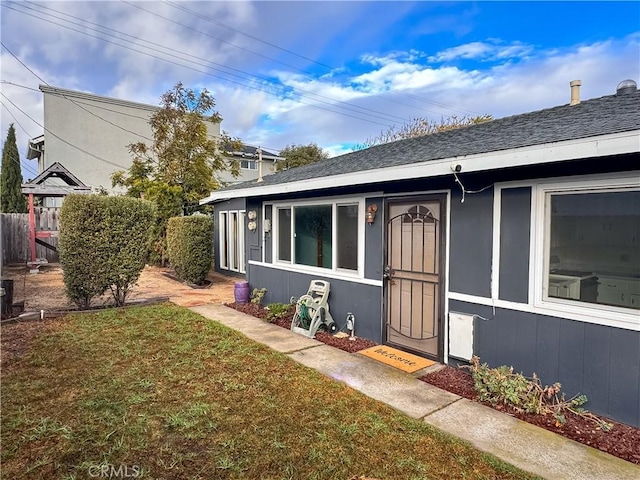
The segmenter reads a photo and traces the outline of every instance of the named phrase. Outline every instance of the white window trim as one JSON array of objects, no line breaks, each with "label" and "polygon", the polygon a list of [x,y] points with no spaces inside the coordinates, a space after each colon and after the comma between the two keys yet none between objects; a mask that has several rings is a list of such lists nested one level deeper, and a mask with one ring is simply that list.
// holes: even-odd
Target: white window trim
[{"label": "white window trim", "polygon": [[230,271],[238,272],[238,267],[236,264],[237,260],[236,251],[236,242],[238,231],[238,211],[228,211],[229,215],[228,219],[229,223],[228,229],[229,239],[229,263],[228,261]]},{"label": "white window trim", "polygon": [[548,311],[567,314],[579,317],[582,321],[604,325],[635,330],[640,330],[640,314],[632,309],[587,303],[582,303],[574,301],[547,297],[548,273],[548,264],[549,236],[544,234],[550,230],[550,218],[546,213],[546,204],[549,193],[578,193],[611,191],[611,192],[640,189],[640,182],[636,176],[619,178],[601,179],[576,179],[572,181],[541,183],[536,185],[532,190],[532,200],[535,205],[535,211],[531,213],[535,220],[536,229],[532,233],[531,241],[534,246],[533,265],[530,265],[530,284],[533,288],[533,304],[539,312],[543,314]]},{"label": "white window trim", "polygon": [[[271,229],[272,235],[271,256],[273,265],[281,267],[296,272],[351,280],[364,278],[365,244],[365,201],[364,197],[332,197],[328,198],[270,203],[272,210],[272,224]],[[292,262],[280,261],[277,257],[278,235],[278,221],[277,208],[292,208],[292,216],[294,207],[309,206],[316,205],[332,205],[332,268],[313,267],[294,263],[295,255],[295,240],[293,236],[295,232],[292,224],[291,234]],[[337,267],[337,251],[336,247],[337,223],[337,206],[358,204],[358,270],[345,269]]]},{"label": "white window trim", "polygon": [[[219,268],[225,270],[241,273],[246,273],[245,258],[245,234],[244,230],[246,210],[223,210],[219,212],[219,224],[221,228],[219,228],[219,253],[220,257]],[[237,242],[234,241],[232,228],[234,215],[237,222]],[[237,261],[239,265],[233,265],[233,259],[237,248],[238,250]],[[227,236],[228,251],[224,251],[225,237],[225,232]],[[225,225],[224,230],[221,225]]]},{"label": "white window trim", "polygon": [[246,250],[245,235],[246,213],[245,210],[240,210],[238,213],[238,242],[241,248],[239,248],[238,255],[239,268],[238,269],[239,273],[246,273],[246,261],[245,254]]},{"label": "white window trim", "polygon": [[219,216],[219,268],[227,270],[229,269],[228,257],[228,253],[225,247],[225,240],[226,242],[225,233],[228,237],[228,211],[220,211]]},{"label": "white window trim", "polygon": [[[640,188],[640,171],[592,175],[577,177],[559,177],[551,181],[519,181],[498,183],[494,185],[493,241],[491,285],[491,298],[449,291],[448,299],[498,308],[573,320],[636,331],[640,331],[640,315],[632,310],[626,308],[576,302],[562,299],[542,300],[544,282],[546,268],[544,237],[544,212],[545,194],[549,191],[580,191],[629,188]],[[500,232],[501,208],[501,194],[503,189],[511,189],[521,187],[531,187],[531,212],[529,266],[529,289],[527,303],[522,303],[499,299]]]}]

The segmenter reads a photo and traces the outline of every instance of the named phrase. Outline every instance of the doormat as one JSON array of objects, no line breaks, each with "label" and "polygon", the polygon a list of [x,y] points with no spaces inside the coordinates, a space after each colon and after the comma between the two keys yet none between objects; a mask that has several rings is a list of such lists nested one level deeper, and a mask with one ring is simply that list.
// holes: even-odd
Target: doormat
[{"label": "doormat", "polygon": [[387,346],[375,346],[359,351],[358,353],[399,369],[405,372],[412,373],[435,364],[436,362]]}]

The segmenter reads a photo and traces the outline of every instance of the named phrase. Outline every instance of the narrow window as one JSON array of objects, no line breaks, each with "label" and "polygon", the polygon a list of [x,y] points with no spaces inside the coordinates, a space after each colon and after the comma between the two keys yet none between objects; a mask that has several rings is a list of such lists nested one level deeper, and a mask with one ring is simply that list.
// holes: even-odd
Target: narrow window
[{"label": "narrow window", "polygon": [[277,260],[291,262],[291,236],[292,232],[291,225],[291,208],[277,208],[278,222],[278,231]]},{"label": "narrow window", "polygon": [[227,212],[220,212],[219,221],[220,251],[219,253],[220,257],[219,262],[220,268],[225,269],[229,269],[228,258],[229,245],[228,238],[228,227]]},{"label": "narrow window", "polygon": [[238,216],[237,212],[230,212],[230,230],[229,234],[230,239],[228,243],[229,243],[229,268],[237,272],[238,268]]},{"label": "narrow window", "polygon": [[358,204],[353,205],[339,205],[337,208],[337,230],[338,234],[336,239],[337,249],[337,267],[343,269],[358,270]]}]

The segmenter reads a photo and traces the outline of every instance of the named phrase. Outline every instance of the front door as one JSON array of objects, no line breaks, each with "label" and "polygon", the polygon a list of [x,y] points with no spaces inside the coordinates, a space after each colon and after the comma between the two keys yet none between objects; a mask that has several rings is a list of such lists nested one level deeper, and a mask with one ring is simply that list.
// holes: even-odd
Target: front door
[{"label": "front door", "polygon": [[442,361],[442,353],[443,275],[442,260],[444,252],[443,238],[444,196],[430,196],[411,200],[389,201],[387,205],[385,285],[386,289],[386,342],[427,357]]}]

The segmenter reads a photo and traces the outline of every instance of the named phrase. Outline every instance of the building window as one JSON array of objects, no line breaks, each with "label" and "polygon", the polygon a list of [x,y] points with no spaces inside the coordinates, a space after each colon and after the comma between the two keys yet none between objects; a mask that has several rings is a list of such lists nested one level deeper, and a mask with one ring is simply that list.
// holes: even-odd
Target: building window
[{"label": "building window", "polygon": [[326,268],[332,268],[332,247],[333,243],[332,232],[332,205],[318,205],[316,206],[307,206],[293,207],[294,214],[295,262],[297,264]]},{"label": "building window", "polygon": [[276,261],[289,263],[306,267],[357,272],[362,262],[360,245],[363,235],[364,218],[360,218],[363,211],[359,201],[352,202],[325,202],[314,204],[307,204],[276,206],[277,236],[274,247],[276,251]]},{"label": "building window", "polygon": [[229,269],[228,259],[229,243],[228,226],[228,222],[227,220],[228,216],[227,212],[220,212],[219,219],[219,232],[220,240],[219,265],[221,269]]},{"label": "building window", "polygon": [[240,163],[241,169],[253,170],[257,170],[257,161],[253,160],[242,159]]},{"label": "building window", "polygon": [[605,308],[613,307],[639,310],[640,306],[640,189],[585,189],[581,191],[550,191],[545,194],[546,229],[545,234],[545,276],[546,294],[543,299],[554,302],[568,302],[599,305]]},{"label": "building window", "polygon": [[291,239],[292,235],[291,224],[291,208],[277,208],[278,230],[277,259],[280,261],[291,262]]},{"label": "building window", "polygon": [[353,270],[358,270],[358,209],[358,205],[339,205],[337,208],[337,230],[340,232],[337,238],[337,267],[342,269]]}]

